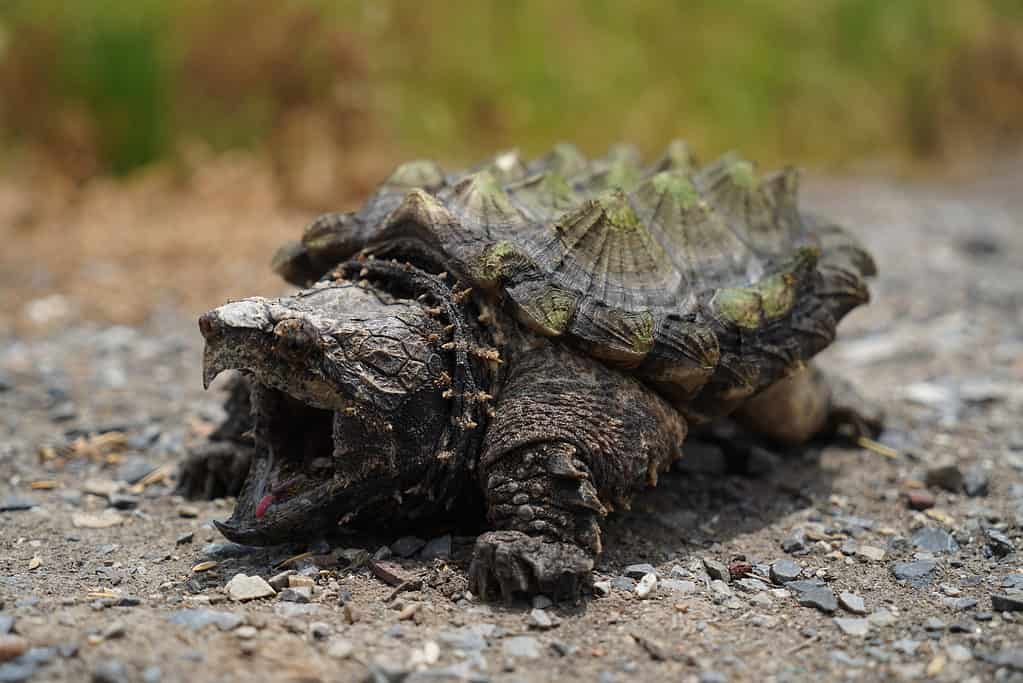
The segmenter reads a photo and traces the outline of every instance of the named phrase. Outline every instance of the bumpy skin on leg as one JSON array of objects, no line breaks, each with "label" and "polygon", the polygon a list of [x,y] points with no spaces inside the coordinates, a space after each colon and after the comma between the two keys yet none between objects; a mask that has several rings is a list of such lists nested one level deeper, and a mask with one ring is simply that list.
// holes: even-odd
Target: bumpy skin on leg
[{"label": "bumpy skin on leg", "polygon": [[544,593],[556,599],[573,598],[590,583],[594,558],[601,550],[599,520],[614,506],[627,507],[634,493],[656,482],[658,474],[680,455],[687,428],[684,419],[662,399],[634,379],[598,362],[551,344],[514,358],[486,437],[479,473],[487,504],[489,523],[497,529],[478,538],[469,575],[473,590],[485,598]]},{"label": "bumpy skin on leg", "polygon": [[226,496],[236,496],[242,488],[250,466],[253,448],[250,384],[243,375],[236,375],[231,379],[225,404],[226,416],[224,422],[213,431],[206,442],[192,449],[180,470],[177,492],[189,498],[201,498],[208,499]]},{"label": "bumpy skin on leg", "polygon": [[863,398],[848,381],[824,372],[814,365],[810,365],[789,377],[774,384],[743,405],[736,413],[736,418],[747,427],[778,442],[795,445],[803,443],[816,436],[825,436],[845,433],[852,437],[874,436],[881,431],[883,416],[881,409]]}]

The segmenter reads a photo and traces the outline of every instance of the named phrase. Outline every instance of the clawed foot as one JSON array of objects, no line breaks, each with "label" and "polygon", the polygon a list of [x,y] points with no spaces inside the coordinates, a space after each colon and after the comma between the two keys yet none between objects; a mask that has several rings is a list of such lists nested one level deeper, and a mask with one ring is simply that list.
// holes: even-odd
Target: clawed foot
[{"label": "clawed foot", "polygon": [[252,448],[229,441],[211,441],[191,451],[181,467],[176,493],[191,499],[210,499],[238,494],[245,480],[251,460]]},{"label": "clawed foot", "polygon": [[884,412],[880,405],[869,400],[862,396],[852,383],[838,376],[828,375],[830,394],[830,406],[828,422],[829,430],[833,434],[848,437],[855,440],[861,437],[874,438],[880,434],[883,428]]},{"label": "clawed foot", "polygon": [[499,598],[510,603],[516,595],[544,594],[555,600],[576,600],[584,588],[591,587],[592,581],[593,557],[583,549],[573,544],[554,541],[541,537],[527,535],[521,532],[504,530],[485,533],[477,538],[470,570],[470,589],[485,600]]}]

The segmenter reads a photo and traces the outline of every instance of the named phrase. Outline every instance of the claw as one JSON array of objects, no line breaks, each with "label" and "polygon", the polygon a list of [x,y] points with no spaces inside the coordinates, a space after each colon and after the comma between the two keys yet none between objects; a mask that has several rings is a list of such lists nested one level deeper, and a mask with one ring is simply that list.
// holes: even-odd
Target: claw
[{"label": "claw", "polygon": [[470,570],[470,588],[486,601],[499,593],[502,600],[510,604],[516,596],[543,593],[557,600],[576,600],[584,587],[591,583],[593,562],[591,554],[576,545],[528,535],[515,531],[497,531],[484,534],[477,541]]}]

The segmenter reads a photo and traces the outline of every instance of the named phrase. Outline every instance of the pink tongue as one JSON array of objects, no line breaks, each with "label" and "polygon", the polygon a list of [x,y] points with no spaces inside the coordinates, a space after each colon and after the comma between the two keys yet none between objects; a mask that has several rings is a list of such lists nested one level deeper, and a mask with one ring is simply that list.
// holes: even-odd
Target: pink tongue
[{"label": "pink tongue", "polygon": [[257,505],[255,512],[256,518],[262,518],[270,504],[274,502],[274,495],[271,493],[264,496]]}]

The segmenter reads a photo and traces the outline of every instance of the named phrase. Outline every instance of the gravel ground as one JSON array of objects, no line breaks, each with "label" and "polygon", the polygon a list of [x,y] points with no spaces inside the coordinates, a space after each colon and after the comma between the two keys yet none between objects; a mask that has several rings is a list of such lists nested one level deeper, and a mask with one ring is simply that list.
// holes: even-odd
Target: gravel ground
[{"label": "gravel ground", "polygon": [[[893,451],[823,445],[785,454],[765,443],[724,451],[712,443],[692,443],[678,469],[609,524],[596,593],[575,605],[485,605],[466,593],[465,571],[473,539],[462,529],[436,539],[351,537],[331,546],[252,549],[225,543],[209,522],[228,515],[231,501],[187,502],[171,496],[175,464],[221,415],[221,388],[203,394],[199,379],[200,343],[192,319],[165,309],[138,328],[59,320],[45,334],[0,336],[0,682],[19,681],[456,681],[585,681],[1023,680],[1023,437],[1023,196],[1023,164],[1010,165],[985,180],[951,186],[865,180],[819,181],[807,189],[809,203],[854,227],[877,255],[881,271],[872,305],[851,315],[822,362],[853,379],[890,414],[882,442]],[[23,310],[37,322],[64,310],[51,299],[29,303]]]}]

